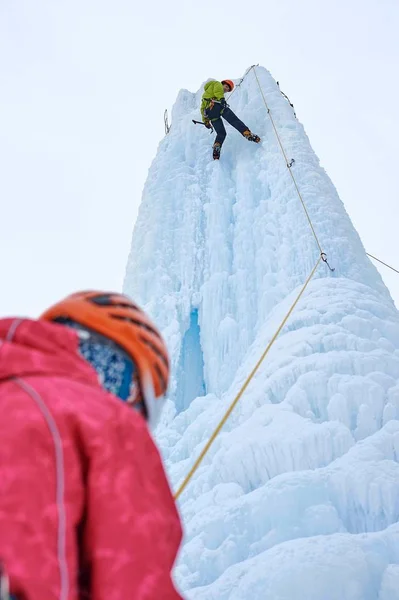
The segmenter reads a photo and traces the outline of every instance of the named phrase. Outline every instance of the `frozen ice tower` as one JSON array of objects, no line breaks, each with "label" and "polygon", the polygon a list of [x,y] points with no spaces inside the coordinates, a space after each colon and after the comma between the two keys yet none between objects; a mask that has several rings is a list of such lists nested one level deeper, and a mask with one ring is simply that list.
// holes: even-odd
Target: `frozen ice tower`
[{"label": "frozen ice tower", "polygon": [[212,136],[203,126],[191,124],[199,115],[202,87],[196,94],[182,89],[173,108],[171,131],[161,142],[146,183],[128,262],[124,291],[142,303],[163,330],[172,358],[173,377],[164,415],[156,433],[174,489],[178,487],[277,328],[321,254],[283,156],[262,96],[262,89],[288,159],[296,159],[291,168],[322,247],[335,271],[321,263],[301,300],[219,436],[179,500],[186,536],[174,575],[185,599],[197,600],[399,600],[399,314],[376,269],[372,265],[330,179],[319,164],[303,128],[268,71],[260,67],[250,71],[228,100],[233,111],[262,139],[262,145],[251,144],[227,124],[228,135],[219,162],[212,160]]}]

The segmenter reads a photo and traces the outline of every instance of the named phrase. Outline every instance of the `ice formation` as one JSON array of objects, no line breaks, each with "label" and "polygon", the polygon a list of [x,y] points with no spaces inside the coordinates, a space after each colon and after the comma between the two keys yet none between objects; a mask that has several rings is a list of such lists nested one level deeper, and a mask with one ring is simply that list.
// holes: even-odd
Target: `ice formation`
[{"label": "ice formation", "polygon": [[[256,67],[259,81],[288,159],[296,159],[291,167],[322,247],[335,271],[322,263],[269,354],[179,501],[185,528],[185,540],[175,572],[176,582],[188,600],[399,600],[399,314],[376,268],[372,265],[330,179],[319,164],[303,128],[266,68]],[[173,108],[171,131],[162,141],[146,182],[126,272],[124,290],[144,305],[161,327],[171,353],[173,377],[163,419],[156,432],[172,485],[177,488],[274,333],[320,254],[278,143],[254,73],[252,69],[228,101],[232,109],[263,140],[260,146],[249,143],[230,127],[219,163],[211,160],[212,137],[206,129],[191,122],[199,117],[200,92],[181,91]]]}]

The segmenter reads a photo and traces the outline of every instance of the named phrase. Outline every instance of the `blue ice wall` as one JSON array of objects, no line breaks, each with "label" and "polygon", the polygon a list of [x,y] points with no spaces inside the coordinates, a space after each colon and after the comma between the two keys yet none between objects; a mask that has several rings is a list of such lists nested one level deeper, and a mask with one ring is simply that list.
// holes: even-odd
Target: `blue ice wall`
[{"label": "blue ice wall", "polygon": [[190,317],[190,325],[183,338],[178,369],[178,374],[179,386],[176,393],[176,399],[175,403],[177,412],[184,411],[195,397],[206,395],[206,388],[204,380],[204,366],[203,357],[200,340],[200,330],[198,322],[198,310],[192,310]]}]

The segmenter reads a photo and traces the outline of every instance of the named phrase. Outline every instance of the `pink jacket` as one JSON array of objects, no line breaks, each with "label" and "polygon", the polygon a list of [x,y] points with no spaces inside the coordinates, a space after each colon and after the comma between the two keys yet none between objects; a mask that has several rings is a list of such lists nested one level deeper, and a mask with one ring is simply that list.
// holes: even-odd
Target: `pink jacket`
[{"label": "pink jacket", "polygon": [[180,522],[159,454],[143,419],[115,397],[103,391],[98,382],[95,371],[78,355],[76,334],[64,326],[32,320],[0,319],[0,558],[10,578],[11,592],[23,600],[74,600],[86,598],[93,600],[177,600],[181,597],[174,587],[170,574],[182,536]]}]

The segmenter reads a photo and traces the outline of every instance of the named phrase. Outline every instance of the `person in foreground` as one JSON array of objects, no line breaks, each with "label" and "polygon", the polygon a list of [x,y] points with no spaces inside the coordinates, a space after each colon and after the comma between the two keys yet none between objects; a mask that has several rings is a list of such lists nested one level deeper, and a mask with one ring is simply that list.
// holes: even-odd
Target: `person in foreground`
[{"label": "person in foreground", "polygon": [[168,385],[169,361],[166,346],[155,326],[142,310],[127,297],[120,294],[92,291],[73,294],[50,308],[37,320],[11,318],[0,320],[0,552],[3,597],[7,597],[7,581],[12,599],[23,600],[181,600],[172,582],[171,572],[182,537],[181,524],[159,454],[147,427],[156,423]]},{"label": "person in foreground", "polygon": [[234,84],[232,80],[214,81],[207,81],[204,87],[204,91],[201,104],[201,113],[204,123],[207,128],[214,128],[217,134],[213,147],[213,157],[215,160],[219,159],[222,146],[226,136],[226,131],[221,116],[243,135],[247,140],[257,143],[261,141],[259,136],[252,133],[249,129],[235,114],[228,106],[224,96],[225,93],[231,92],[234,88]]}]

